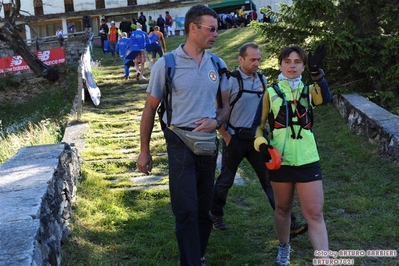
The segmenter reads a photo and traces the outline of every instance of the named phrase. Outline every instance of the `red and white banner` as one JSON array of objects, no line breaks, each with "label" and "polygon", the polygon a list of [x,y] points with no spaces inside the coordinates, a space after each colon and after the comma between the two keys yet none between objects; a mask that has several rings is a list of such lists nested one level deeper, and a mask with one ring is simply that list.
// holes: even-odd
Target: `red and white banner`
[{"label": "red and white banner", "polygon": [[[29,70],[30,68],[20,55],[4,58],[0,58],[0,74]],[[47,65],[52,65],[63,64],[66,62],[64,49],[61,47],[53,49],[35,52],[34,53],[39,59]]]}]

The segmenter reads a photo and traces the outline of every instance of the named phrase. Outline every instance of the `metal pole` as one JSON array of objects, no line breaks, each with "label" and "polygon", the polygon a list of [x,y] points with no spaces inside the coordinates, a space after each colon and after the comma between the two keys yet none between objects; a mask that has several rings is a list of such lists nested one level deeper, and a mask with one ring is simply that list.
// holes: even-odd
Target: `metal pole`
[{"label": "metal pole", "polygon": [[77,121],[80,121],[82,113],[82,103],[83,99],[82,94],[83,87],[82,72],[82,62],[80,59],[78,69],[78,91],[77,102],[76,111],[77,117]]}]

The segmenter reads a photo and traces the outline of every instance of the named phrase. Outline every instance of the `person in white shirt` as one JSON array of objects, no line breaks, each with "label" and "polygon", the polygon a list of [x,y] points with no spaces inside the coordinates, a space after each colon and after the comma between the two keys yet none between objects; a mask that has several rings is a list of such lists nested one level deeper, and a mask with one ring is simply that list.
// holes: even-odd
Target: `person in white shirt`
[{"label": "person in white shirt", "polygon": [[56,36],[58,39],[61,47],[63,46],[64,38],[63,31],[60,26],[59,28],[58,26],[58,30],[56,32]]}]

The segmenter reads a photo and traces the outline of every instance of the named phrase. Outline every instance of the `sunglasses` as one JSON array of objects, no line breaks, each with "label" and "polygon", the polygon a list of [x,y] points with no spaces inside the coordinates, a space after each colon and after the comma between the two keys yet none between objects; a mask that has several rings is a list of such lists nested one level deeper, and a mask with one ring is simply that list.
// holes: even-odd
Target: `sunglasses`
[{"label": "sunglasses", "polygon": [[215,33],[216,32],[217,34],[218,30],[217,28],[213,26],[209,26],[198,24],[197,25],[201,27],[205,27],[208,28],[211,33]]}]

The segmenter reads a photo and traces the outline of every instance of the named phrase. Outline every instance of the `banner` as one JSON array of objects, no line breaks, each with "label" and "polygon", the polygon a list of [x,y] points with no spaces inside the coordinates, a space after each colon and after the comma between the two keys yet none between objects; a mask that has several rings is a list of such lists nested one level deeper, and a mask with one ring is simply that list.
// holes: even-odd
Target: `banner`
[{"label": "banner", "polygon": [[[64,48],[61,47],[57,48],[35,52],[34,53],[43,63],[50,66],[53,65],[62,64],[66,63],[65,54]],[[20,55],[4,58],[0,58],[0,74],[24,71],[26,70],[30,70],[30,68]]]}]

